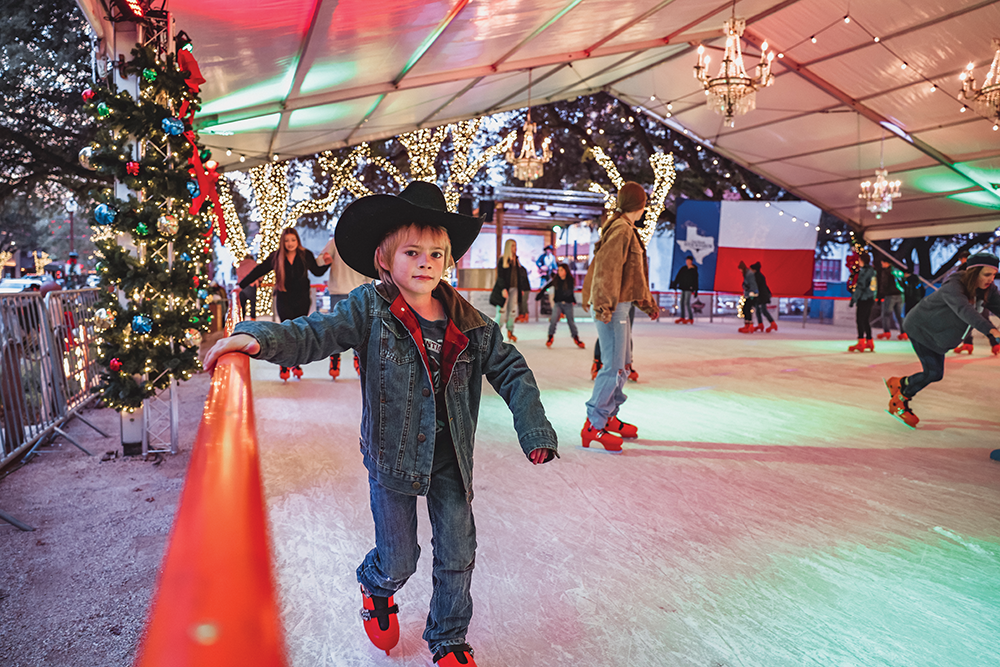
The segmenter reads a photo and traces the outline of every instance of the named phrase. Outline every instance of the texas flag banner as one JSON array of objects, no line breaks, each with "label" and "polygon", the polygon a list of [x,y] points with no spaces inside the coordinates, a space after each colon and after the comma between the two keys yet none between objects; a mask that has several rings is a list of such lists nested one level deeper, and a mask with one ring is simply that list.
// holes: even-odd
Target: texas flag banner
[{"label": "texas flag banner", "polygon": [[746,201],[722,201],[720,209],[719,230],[714,289],[719,292],[742,293],[743,274],[737,267],[742,260],[747,266],[760,261],[761,271],[766,277],[768,286],[774,296],[807,296],[811,294],[818,226],[821,210],[808,202],[796,201],[783,201],[770,203]]}]

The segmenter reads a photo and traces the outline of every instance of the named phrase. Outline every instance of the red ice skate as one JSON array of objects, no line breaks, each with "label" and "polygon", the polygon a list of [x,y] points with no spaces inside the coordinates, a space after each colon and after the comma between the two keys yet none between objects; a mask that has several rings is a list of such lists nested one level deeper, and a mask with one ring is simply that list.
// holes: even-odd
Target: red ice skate
[{"label": "red ice skate", "polygon": [[859,352],[863,353],[867,348],[867,341],[863,338],[859,338],[855,345],[849,346],[848,351],[851,352]]},{"label": "red ice skate", "polygon": [[471,646],[466,644],[455,645],[442,647],[433,657],[433,661],[440,667],[477,667],[474,658],[474,652]]},{"label": "red ice skate", "polygon": [[602,367],[601,361],[594,359],[591,370],[591,381],[595,380],[598,373]]},{"label": "red ice skate", "polygon": [[916,427],[919,422],[919,418],[915,415],[909,407],[909,399],[901,394],[889,400],[889,408],[885,411],[912,429]]},{"label": "red ice skate", "polygon": [[612,416],[607,423],[605,429],[612,432],[617,433],[624,439],[638,438],[637,426],[623,422],[616,416]]},{"label": "red ice skate", "polygon": [[637,372],[633,368],[631,364],[626,364],[625,370],[627,373],[627,380],[633,382],[637,382],[639,376]]},{"label": "red ice skate", "polygon": [[874,352],[875,348],[874,347],[873,339],[869,338],[867,339],[866,340],[866,345],[865,349]]},{"label": "red ice skate", "polygon": [[362,584],[363,607],[360,613],[364,622],[364,628],[369,638],[375,646],[389,655],[391,649],[397,645],[399,640],[398,607],[394,602],[392,596],[388,597],[371,596]]},{"label": "red ice skate", "polygon": [[334,381],[339,376],[340,372],[340,354],[330,356],[329,374]]},{"label": "red ice skate", "polygon": [[548,336],[546,344],[546,347],[551,347],[553,343],[553,336]]},{"label": "red ice skate", "polygon": [[300,366],[296,366],[291,369],[293,374],[297,379],[301,379],[303,372]]},{"label": "red ice skate", "polygon": [[909,340],[908,335],[904,332],[900,332],[902,333],[898,334],[897,339],[903,341],[907,341]]},{"label": "red ice skate", "polygon": [[891,340],[892,336],[891,332],[889,331],[884,331],[876,336],[878,339]]},{"label": "red ice skate", "polygon": [[507,337],[509,342],[514,343],[517,341],[517,338],[511,330],[507,330]]},{"label": "red ice skate", "polygon": [[280,367],[279,375],[282,380],[285,381],[289,380],[290,374],[288,367]]},{"label": "red ice skate", "polygon": [[973,345],[968,343],[963,343],[954,348],[954,353],[959,354],[963,353],[963,352],[967,353],[971,355],[973,351]]},{"label": "red ice skate", "polygon": [[355,371],[360,378],[360,358],[356,352],[353,356],[353,364]]},{"label": "red ice skate", "polygon": [[614,452],[622,452],[622,437],[608,431],[607,428],[603,429],[595,429],[591,424],[588,417],[581,432],[582,444],[583,448],[589,448],[591,442],[595,441],[601,444],[607,451]]},{"label": "red ice skate", "polygon": [[776,323],[772,321],[769,325],[765,331],[765,332],[778,331],[778,327]]},{"label": "red ice skate", "polygon": [[583,349],[585,348],[585,344],[578,337],[574,337],[573,339],[575,343],[579,348]]},{"label": "red ice skate", "polygon": [[754,327],[754,331],[759,331],[763,332],[764,328],[763,323],[759,323]]},{"label": "red ice skate", "polygon": [[687,318],[677,318],[679,319],[675,319],[675,324],[685,324],[687,320],[685,319]]},{"label": "red ice skate", "polygon": [[751,322],[745,325],[737,330],[741,333],[748,334],[752,334],[754,331],[754,327]]},{"label": "red ice skate", "polygon": [[907,398],[901,394],[902,386],[902,377],[892,377],[885,380],[884,381],[886,387],[892,399],[898,399],[903,400]]}]

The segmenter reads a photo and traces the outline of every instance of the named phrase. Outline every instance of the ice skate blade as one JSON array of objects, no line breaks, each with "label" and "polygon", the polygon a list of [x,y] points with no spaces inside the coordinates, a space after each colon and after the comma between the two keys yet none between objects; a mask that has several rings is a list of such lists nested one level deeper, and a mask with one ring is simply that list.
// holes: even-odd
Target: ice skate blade
[{"label": "ice skate blade", "polygon": [[589,451],[593,451],[601,453],[613,454],[617,455],[623,453],[623,449],[619,449],[609,450],[605,449],[604,446],[597,442],[597,446],[591,447],[587,445],[581,445],[581,449]]},{"label": "ice skate blade", "polygon": [[889,414],[898,421],[906,426],[912,430],[915,430],[916,427],[911,425],[897,415],[887,410],[884,411]]}]

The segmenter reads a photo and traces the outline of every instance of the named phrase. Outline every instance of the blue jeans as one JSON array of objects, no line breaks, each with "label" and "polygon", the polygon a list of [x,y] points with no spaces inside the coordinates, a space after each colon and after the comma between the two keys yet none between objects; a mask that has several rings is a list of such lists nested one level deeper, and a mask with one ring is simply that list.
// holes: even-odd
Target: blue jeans
[{"label": "blue jeans", "polygon": [[497,306],[497,323],[501,326],[505,326],[509,332],[513,332],[515,325],[515,320],[518,315],[519,293],[518,288],[508,288],[508,294],[504,306]]},{"label": "blue jeans", "polygon": [[902,333],[902,325],[903,319],[901,311],[902,307],[902,294],[895,294],[886,297],[883,301],[881,312],[881,319],[883,331],[887,332],[891,330],[895,320]]},{"label": "blue jeans", "polygon": [[595,429],[603,429],[610,418],[616,415],[620,407],[628,398],[622,391],[628,376],[625,370],[626,363],[631,359],[631,328],[629,313],[632,304],[628,302],[620,302],[613,312],[611,322],[605,323],[594,318],[601,350],[601,360],[602,366],[596,377],[591,399],[586,403],[588,420]]},{"label": "blue jeans", "polygon": [[574,303],[557,302],[553,304],[548,331],[548,336],[553,337],[560,317],[560,313],[566,314],[567,322],[571,335],[574,339],[578,339],[578,332],[574,318]]},{"label": "blue jeans", "polygon": [[[433,654],[443,646],[463,644],[474,609],[470,591],[472,573],[475,565],[476,533],[471,504],[467,499],[457,461],[453,455],[439,468],[433,469],[427,499],[428,512],[432,529],[433,565],[433,591],[423,637]],[[373,595],[387,597],[394,595],[415,571],[421,550],[417,542],[417,497],[391,491],[369,477],[371,505],[375,526],[376,546],[367,555],[357,570],[357,578]]]},{"label": "blue jeans", "polygon": [[680,311],[680,317],[684,319],[693,319],[693,312],[691,306],[691,300],[693,292],[690,290],[681,290]]},{"label": "blue jeans", "polygon": [[922,365],[922,371],[913,375],[904,378],[902,393],[909,398],[913,396],[931,383],[939,381],[943,378],[944,370],[945,356],[911,339],[910,342]]}]

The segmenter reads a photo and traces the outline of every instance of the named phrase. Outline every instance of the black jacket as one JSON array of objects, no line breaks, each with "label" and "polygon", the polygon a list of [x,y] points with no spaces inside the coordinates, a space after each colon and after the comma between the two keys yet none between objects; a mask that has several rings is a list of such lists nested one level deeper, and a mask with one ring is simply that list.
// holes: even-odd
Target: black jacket
[{"label": "black jacket", "polygon": [[697,296],[699,285],[699,281],[698,270],[696,266],[688,268],[686,265],[680,268],[670,286],[671,289],[679,289],[683,291],[692,291]]},{"label": "black jacket", "polygon": [[[318,276],[326,274],[327,267],[318,265],[312,252],[304,248],[302,255],[296,255],[294,262],[290,263],[284,257],[284,252],[280,250],[284,262],[285,282],[285,291],[276,291],[276,307],[280,321],[308,315],[310,307],[310,281],[307,270]],[[280,251],[274,251],[240,281],[240,287],[244,288],[272,272],[275,254]]]},{"label": "black jacket", "polygon": [[[506,300],[502,293],[506,289],[510,288],[516,279],[516,287],[519,291],[519,301],[523,299],[525,295],[531,291],[527,271],[518,261],[515,254],[514,260],[509,267],[502,267],[503,257],[499,258],[497,264],[497,277],[489,299],[491,305],[502,307]],[[515,270],[517,276],[515,280]]]},{"label": "black jacket", "polygon": [[758,291],[757,302],[763,304],[770,303],[772,294],[767,284],[765,276],[759,271],[755,271]]},{"label": "black jacket", "polygon": [[574,294],[575,280],[573,277],[568,277],[564,280],[557,276],[541,287],[535,300],[541,299],[543,293],[550,287],[554,287],[554,301],[558,303],[576,303]]}]

